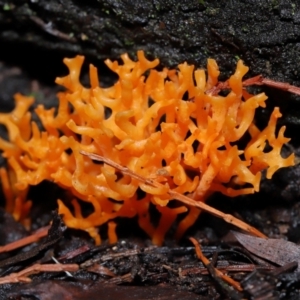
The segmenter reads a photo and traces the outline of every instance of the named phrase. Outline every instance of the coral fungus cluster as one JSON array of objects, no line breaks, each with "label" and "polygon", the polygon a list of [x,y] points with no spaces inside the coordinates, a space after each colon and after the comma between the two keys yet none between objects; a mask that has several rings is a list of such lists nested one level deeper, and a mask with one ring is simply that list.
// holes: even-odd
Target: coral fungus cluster
[{"label": "coral fungus cluster", "polygon": [[[90,88],[84,87],[79,80],[83,56],[63,60],[69,70],[69,75],[56,79],[56,83],[65,87],[65,91],[58,94],[59,106],[48,110],[41,106],[35,108],[43,126],[43,131],[31,119],[29,108],[35,99],[19,95],[15,96],[16,105],[12,113],[0,113],[0,122],[8,129],[9,141],[0,139],[0,148],[8,161],[9,170],[2,169],[0,174],[8,208],[17,219],[25,218],[31,204],[26,199],[26,192],[31,185],[36,185],[44,180],[53,181],[74,195],[72,211],[65,202],[58,200],[59,213],[63,214],[67,226],[87,231],[98,242],[102,241],[96,228],[107,222],[110,241],[116,241],[114,218],[137,216],[139,225],[152,239],[154,244],[161,244],[166,233],[180,214],[184,213],[175,233],[178,238],[194,223],[201,210],[171,201],[168,188],[199,201],[204,201],[211,193],[218,191],[230,196],[252,193],[259,190],[262,170],[266,169],[267,178],[271,178],[275,171],[282,167],[293,165],[295,157],[281,158],[281,147],[290,140],[284,137],[284,126],[275,134],[276,122],[281,115],[278,108],[274,109],[267,127],[261,131],[253,123],[256,107],[265,107],[266,94],[251,95],[242,87],[242,78],[249,69],[239,61],[235,72],[228,81],[229,90],[227,96],[215,95],[211,92],[218,83],[219,70],[214,60],[208,59],[207,72],[184,63],[173,69],[155,70],[160,60],[148,61],[143,52],[139,50],[137,62],[133,61],[125,54],[121,56],[123,63],[106,61],[107,66],[119,76],[118,82],[108,88],[100,87],[96,68],[90,65]],[[152,187],[119,172],[107,164],[98,165],[79,151],[83,151],[106,157],[142,176],[163,183],[158,187]],[[95,211],[84,218],[78,200],[91,203]],[[151,222],[149,210],[151,204],[161,214],[157,226]],[[249,132],[249,141],[244,149],[239,149],[236,142]],[[270,150],[265,151],[267,144]]]}]

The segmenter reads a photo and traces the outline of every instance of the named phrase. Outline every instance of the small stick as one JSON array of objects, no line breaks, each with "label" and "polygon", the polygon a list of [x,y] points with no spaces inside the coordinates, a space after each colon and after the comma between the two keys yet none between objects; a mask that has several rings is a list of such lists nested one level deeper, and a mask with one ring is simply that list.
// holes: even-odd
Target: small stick
[{"label": "small stick", "polygon": [[10,243],[4,246],[0,246],[0,253],[8,252],[19,248],[24,246],[28,245],[37,241],[41,238],[47,236],[48,232],[48,231],[51,226],[50,225],[41,228],[35,232],[31,235],[26,237]]},{"label": "small stick", "polygon": [[116,274],[111,271],[106,267],[102,265],[98,264],[95,264],[91,266],[87,269],[87,271],[98,274],[103,276],[110,277],[116,277]]},{"label": "small stick", "polygon": [[42,272],[60,272],[65,271],[74,272],[78,271],[79,267],[77,264],[65,264],[67,265],[59,264],[36,264],[34,265],[29,267],[19,272],[10,274],[11,275],[5,276],[0,278],[0,285],[3,284],[13,283],[24,282],[31,282],[31,280],[28,276]]},{"label": "small stick", "polygon": [[[247,79],[242,82],[243,87],[245,87],[253,85],[264,85],[275,88],[280,90],[287,91],[294,94],[300,95],[300,88],[289,84],[290,83],[282,82],[278,82],[267,78],[263,78],[262,75],[258,75],[251,78]],[[224,82],[218,82],[217,85],[210,89],[206,91],[206,94],[211,95],[217,95],[221,90],[230,88],[228,80]]]},{"label": "small stick", "polygon": [[235,288],[236,290],[241,291],[243,290],[240,284],[239,283],[228,276],[224,274],[219,270],[215,268],[211,265],[211,263],[203,254],[201,250],[200,244],[192,237],[188,239],[194,244],[197,256],[207,268],[210,273],[211,273],[211,269],[214,271],[215,275],[219,277]]},{"label": "small stick", "polygon": [[131,273],[126,273],[128,274],[124,274],[124,275],[111,278],[108,282],[112,284],[116,284],[129,283],[133,281],[133,279]]},{"label": "small stick", "polygon": [[[170,189],[169,189],[168,193],[171,197],[184,203],[191,206],[196,207],[213,215],[224,220],[226,222],[234,225],[239,228],[244,230],[258,237],[267,238],[265,235],[255,228],[248,224],[240,220],[229,214],[226,214],[200,201],[195,201],[195,200],[181,194]],[[126,167],[120,165],[109,159],[99,155],[90,153],[84,151],[80,151],[81,154],[85,155],[94,160],[100,161],[105,163],[119,170],[124,174],[128,175],[144,183],[154,187],[164,187],[166,186],[153,180],[145,178],[135,173]]]},{"label": "small stick", "polygon": [[78,256],[91,250],[89,246],[85,245],[82,246],[76,249],[71,251],[60,257],[59,258],[60,261],[64,260],[68,260],[73,259],[73,258]]},{"label": "small stick", "polygon": [[[52,260],[57,264],[62,264],[53,256],[52,255]],[[66,271],[64,271],[67,276],[69,277],[73,277],[73,276],[70,272]]]},{"label": "small stick", "polygon": [[[222,264],[217,266],[218,270],[222,272],[252,272],[257,269],[265,271],[272,271],[276,268],[272,266],[264,266],[260,267],[253,264],[241,264],[225,265],[223,266]],[[199,266],[200,267],[187,268],[181,271],[182,276],[198,274],[206,274],[208,273],[207,268]]]},{"label": "small stick", "polygon": [[282,90],[290,92],[294,94],[300,95],[300,88],[289,84],[289,83],[284,82],[280,82],[274,81],[270,79],[265,78],[261,78],[261,83],[258,82],[253,84],[260,85],[262,85],[261,84],[276,88]]}]

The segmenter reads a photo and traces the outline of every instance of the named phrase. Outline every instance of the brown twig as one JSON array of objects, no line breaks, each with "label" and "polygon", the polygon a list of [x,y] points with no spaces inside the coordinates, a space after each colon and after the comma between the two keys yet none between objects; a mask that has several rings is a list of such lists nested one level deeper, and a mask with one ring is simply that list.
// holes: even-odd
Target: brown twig
[{"label": "brown twig", "polygon": [[[251,78],[244,80],[242,84],[244,88],[245,87],[253,85],[264,85],[275,88],[280,90],[287,91],[294,94],[300,95],[300,88],[289,84],[290,83],[282,82],[278,82],[267,78],[263,78],[262,75],[258,75]],[[217,95],[221,90],[228,89],[230,88],[228,80],[224,82],[219,82],[216,86],[211,89],[206,91],[206,94],[211,95]]]},{"label": "brown twig", "polygon": [[131,274],[132,273],[128,273],[124,275],[111,278],[108,282],[112,284],[116,284],[129,283],[133,281],[133,278]]},{"label": "brown twig", "polygon": [[36,264],[34,265],[29,267],[19,272],[15,273],[11,273],[10,275],[0,278],[0,284],[4,284],[22,282],[31,282],[31,280],[28,276],[42,272],[76,272],[79,268],[80,267],[76,264],[64,264],[66,265],[60,264]]},{"label": "brown twig", "polygon": [[87,271],[98,274],[102,276],[109,277],[116,277],[116,274],[111,271],[106,267],[102,265],[98,264],[95,264],[91,266],[87,269]]},{"label": "brown twig", "polygon": [[193,244],[194,244],[197,256],[207,268],[210,274],[214,277],[216,276],[219,277],[226,282],[235,288],[236,290],[241,291],[242,291],[242,288],[240,284],[239,283],[228,276],[224,274],[219,270],[215,268],[211,265],[211,263],[203,254],[201,250],[200,244],[195,239],[191,237],[190,240]]},{"label": "brown twig", "polygon": [[[223,265],[219,263],[218,264],[217,269],[224,273],[231,272],[252,272],[257,269],[265,271],[272,271],[276,268],[273,266],[259,266],[252,264],[241,264]],[[181,276],[192,275],[202,274],[206,274],[208,273],[207,268],[199,266],[195,267],[189,268],[187,268],[181,271]]]},{"label": "brown twig", "polygon": [[282,90],[290,92],[294,94],[300,95],[300,88],[289,84],[289,83],[273,81],[273,80],[265,78],[263,78],[262,77],[261,82],[255,83],[253,84],[260,85],[264,85],[276,88]]},{"label": "brown twig", "polygon": [[48,232],[48,231],[51,226],[49,225],[50,226],[46,226],[38,230],[31,235],[26,237],[10,243],[4,246],[0,246],[0,253],[8,252],[25,246],[35,242],[39,240],[41,238],[47,236]]},{"label": "brown twig", "polygon": [[60,257],[59,258],[60,261],[64,260],[68,260],[78,256],[79,255],[83,254],[84,253],[85,253],[90,250],[90,247],[86,245],[84,245],[76,249],[71,251]]},{"label": "brown twig", "polygon": [[[193,207],[196,207],[213,215],[224,220],[226,222],[234,225],[239,228],[244,230],[258,237],[266,238],[266,236],[258,230],[250,225],[240,220],[229,214],[226,214],[200,201],[196,201],[193,199],[183,195],[170,189],[169,189],[168,193],[172,198],[180,201],[181,202]],[[90,153],[84,151],[80,151],[80,153],[89,157],[94,160],[100,161],[105,163],[115,168],[123,173],[123,174],[128,175],[144,183],[153,187],[157,187],[160,188],[166,186],[153,180],[145,178],[135,173],[126,167],[120,165],[109,159],[99,155]]]}]

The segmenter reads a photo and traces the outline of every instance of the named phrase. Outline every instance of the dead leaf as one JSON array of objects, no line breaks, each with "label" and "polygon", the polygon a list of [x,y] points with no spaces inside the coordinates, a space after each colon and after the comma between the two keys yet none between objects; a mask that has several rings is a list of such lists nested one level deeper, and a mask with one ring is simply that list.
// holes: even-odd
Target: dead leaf
[{"label": "dead leaf", "polygon": [[231,231],[240,244],[244,246],[248,251],[259,257],[282,266],[288,263],[293,262],[297,262],[298,266],[297,271],[300,271],[299,264],[300,266],[300,246],[297,245],[291,242],[279,239],[268,239],[260,238],[244,234],[239,232]]}]

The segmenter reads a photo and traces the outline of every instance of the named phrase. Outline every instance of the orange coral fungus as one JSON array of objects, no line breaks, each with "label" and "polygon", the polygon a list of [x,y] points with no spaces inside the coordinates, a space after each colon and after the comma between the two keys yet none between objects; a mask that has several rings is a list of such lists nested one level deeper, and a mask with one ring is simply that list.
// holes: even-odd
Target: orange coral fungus
[{"label": "orange coral fungus", "polygon": [[[267,127],[261,131],[253,124],[254,114],[257,107],[265,107],[266,94],[251,95],[242,88],[242,79],[248,70],[242,61],[238,62],[236,70],[228,82],[229,92],[227,96],[215,95],[211,92],[218,83],[219,70],[214,60],[208,59],[207,73],[185,63],[178,66],[178,70],[154,70],[160,60],[148,61],[142,51],[138,51],[138,62],[131,60],[127,54],[122,55],[123,64],[106,60],[107,66],[119,76],[119,80],[110,88],[101,88],[98,81],[97,68],[90,66],[90,88],[83,87],[79,79],[83,56],[63,60],[69,69],[69,76],[55,79],[57,83],[65,87],[65,92],[58,93],[59,105],[57,111],[38,106],[36,112],[44,127],[42,132],[31,119],[28,110],[33,102],[33,98],[15,95],[16,106],[12,113],[0,113],[0,122],[8,129],[9,141],[0,140],[0,147],[9,164],[9,173],[3,169],[0,173],[9,211],[13,212],[17,219],[25,216],[31,202],[25,202],[26,192],[30,185],[35,185],[44,180],[50,180],[73,193],[73,214],[62,200],[58,200],[59,213],[63,214],[67,226],[87,231],[99,244],[101,240],[96,227],[108,222],[109,241],[116,241],[116,223],[112,220],[118,217],[138,217],[139,226],[150,236],[155,244],[160,244],[179,214],[185,214],[178,227],[176,236],[180,237],[199,215],[200,210],[177,203],[170,207],[170,189],[177,193],[186,194],[198,201],[204,201],[212,192],[219,191],[226,195],[233,196],[252,193],[259,190],[262,170],[267,169],[267,178],[271,178],[276,170],[294,164],[294,155],[282,159],[280,154],[282,146],[290,140],[284,137],[285,126],[281,128],[276,137],[275,130],[277,120],[281,115],[278,108],[274,109]],[[125,174],[119,176],[118,171],[108,164],[98,165],[87,156],[83,156],[80,151],[98,154],[115,162],[146,178],[151,178],[163,184],[153,186],[147,185]],[[81,208],[76,198],[94,205],[94,212],[86,217],[82,216]],[[149,207],[152,202],[160,214],[158,225],[154,226],[150,220]],[[247,132],[251,135],[250,141],[244,149],[239,149],[236,143]],[[264,152],[267,144],[271,150]]]}]

